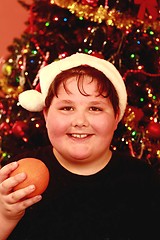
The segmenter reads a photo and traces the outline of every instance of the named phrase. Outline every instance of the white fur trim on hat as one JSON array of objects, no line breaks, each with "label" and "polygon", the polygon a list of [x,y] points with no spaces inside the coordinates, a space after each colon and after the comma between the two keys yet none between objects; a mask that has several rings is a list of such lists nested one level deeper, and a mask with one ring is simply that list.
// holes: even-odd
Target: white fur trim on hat
[{"label": "white fur trim on hat", "polygon": [[27,90],[25,91],[20,94],[19,95],[19,102],[22,107],[29,111],[34,112],[38,112],[42,111],[44,104],[45,101],[43,95],[39,92],[36,90]]},{"label": "white fur trim on hat", "polygon": [[42,111],[45,106],[45,99],[48,93],[48,90],[52,82],[57,75],[63,71],[66,70],[82,65],[87,65],[95,68],[105,74],[107,78],[111,81],[115,88],[117,92],[119,98],[119,102],[120,114],[119,121],[123,116],[126,108],[127,100],[127,94],[125,85],[123,80],[120,74],[113,64],[108,61],[83,53],[77,53],[70,56],[60,60],[54,62],[40,69],[39,73],[41,93],[40,93],[35,90],[29,90],[22,92],[19,96],[19,102],[21,106],[29,111]]}]

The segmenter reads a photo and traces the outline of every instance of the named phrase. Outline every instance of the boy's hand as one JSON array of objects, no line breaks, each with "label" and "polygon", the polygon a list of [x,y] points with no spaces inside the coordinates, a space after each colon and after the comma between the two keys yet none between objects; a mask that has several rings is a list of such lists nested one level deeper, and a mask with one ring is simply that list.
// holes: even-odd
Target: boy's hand
[{"label": "boy's hand", "polygon": [[15,191],[13,191],[13,188],[18,184],[26,179],[26,175],[27,174],[23,173],[18,174],[13,177],[9,177],[10,173],[18,167],[18,162],[14,162],[7,165],[0,169],[0,218],[4,218],[10,220],[15,220],[19,221],[25,213],[25,209],[41,200],[41,195],[36,196],[31,198],[26,198],[27,196],[35,190],[35,186],[31,185],[25,188]]}]

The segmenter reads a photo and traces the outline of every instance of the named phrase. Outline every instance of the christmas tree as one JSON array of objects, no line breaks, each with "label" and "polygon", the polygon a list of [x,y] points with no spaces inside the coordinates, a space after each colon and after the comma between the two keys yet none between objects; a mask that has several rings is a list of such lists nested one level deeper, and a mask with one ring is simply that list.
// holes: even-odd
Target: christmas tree
[{"label": "christmas tree", "polygon": [[76,52],[82,52],[106,59],[114,64],[118,69],[122,75],[126,85],[128,94],[128,105],[125,114],[116,131],[111,146],[113,150],[125,151],[129,154],[138,158],[143,159],[160,171],[160,93],[159,89],[160,77],[160,31],[158,1],[124,0],[126,1],[114,0],[67,0],[33,0],[33,4],[28,4],[23,0],[18,1],[29,13],[29,18],[26,24],[26,28],[19,39],[14,39],[13,44],[8,47],[8,57],[5,62],[3,68],[3,74],[0,79],[0,162],[6,161],[18,153],[44,145],[49,144],[44,121],[42,113],[31,113],[21,108],[18,102],[18,96],[21,91],[37,88],[39,79],[38,74],[39,69],[53,61],[57,61]]}]

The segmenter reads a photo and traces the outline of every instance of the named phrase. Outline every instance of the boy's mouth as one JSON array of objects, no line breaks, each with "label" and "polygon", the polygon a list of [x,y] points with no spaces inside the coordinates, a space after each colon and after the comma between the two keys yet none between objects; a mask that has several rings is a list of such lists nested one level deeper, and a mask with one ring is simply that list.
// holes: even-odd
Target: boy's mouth
[{"label": "boy's mouth", "polygon": [[88,137],[89,135],[90,137],[90,134],[82,133],[72,133],[67,135],[71,136],[70,137],[79,139],[83,139]]},{"label": "boy's mouth", "polygon": [[83,139],[81,138],[85,138],[89,135],[87,134],[71,134],[71,137],[78,138]]}]

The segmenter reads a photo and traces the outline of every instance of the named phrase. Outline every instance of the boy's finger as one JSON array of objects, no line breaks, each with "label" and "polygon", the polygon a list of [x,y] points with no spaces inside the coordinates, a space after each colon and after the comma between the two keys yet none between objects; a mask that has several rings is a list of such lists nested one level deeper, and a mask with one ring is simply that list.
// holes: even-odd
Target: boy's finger
[{"label": "boy's finger", "polygon": [[26,178],[27,177],[25,173],[23,172],[21,173],[20,173],[3,181],[0,185],[0,192],[3,194],[9,194],[14,187],[18,184],[24,181]]},{"label": "boy's finger", "polygon": [[9,174],[18,167],[18,162],[14,162],[10,163],[0,169],[0,183],[4,181],[4,180],[8,178]]},{"label": "boy's finger", "polygon": [[9,194],[8,197],[8,203],[13,204],[17,202],[25,199],[26,197],[27,199],[27,195],[28,195],[34,191],[35,189],[35,185],[29,185],[29,186],[22,189],[16,190],[16,191]]}]

